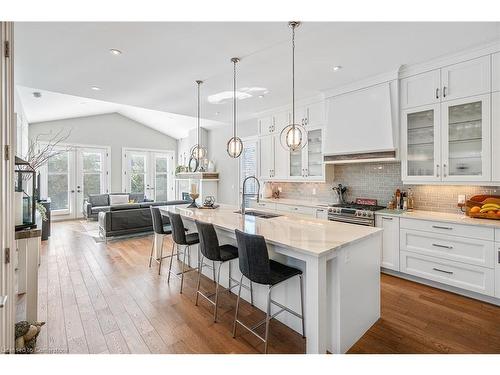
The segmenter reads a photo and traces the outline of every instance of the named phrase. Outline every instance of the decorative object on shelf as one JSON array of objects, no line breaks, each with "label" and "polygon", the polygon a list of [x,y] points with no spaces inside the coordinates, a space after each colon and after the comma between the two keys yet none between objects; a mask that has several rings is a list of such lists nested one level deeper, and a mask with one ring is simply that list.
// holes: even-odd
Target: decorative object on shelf
[{"label": "decorative object on shelf", "polygon": [[306,145],[308,140],[307,131],[304,126],[304,123],[300,124],[295,124],[295,30],[301,23],[297,21],[292,21],[287,24],[292,30],[292,119],[292,123],[283,128],[280,134],[280,143],[287,151],[297,151],[301,149]]},{"label": "decorative object on shelf", "polygon": [[467,200],[466,205],[466,215],[472,218],[495,219],[500,220],[500,195],[476,195]]},{"label": "decorative object on shelf", "polygon": [[[203,82],[204,81],[198,80],[196,81],[197,85],[197,144],[192,147],[190,152],[191,158],[189,164],[190,169],[191,167],[191,159],[195,159],[198,162],[196,166],[197,167],[199,166],[199,162],[206,157],[207,153],[206,149],[200,142],[200,87]],[[195,172],[196,170],[190,170]]]},{"label": "decorative object on shelf", "polygon": [[233,62],[233,136],[229,140],[227,144],[227,152],[229,156],[233,158],[237,158],[241,155],[243,148],[243,144],[240,138],[236,134],[237,119],[236,112],[236,104],[237,100],[236,93],[236,65],[240,60],[238,57],[231,58],[231,62]]},{"label": "decorative object on shelf", "polygon": [[15,169],[16,177],[15,186],[15,231],[31,228],[30,229],[36,228],[36,202],[35,198],[36,190],[36,172],[28,162],[17,157],[15,157]]},{"label": "decorative object on shelf", "polygon": [[199,196],[197,185],[198,184],[191,184],[189,195],[192,200],[192,203],[187,207],[190,208],[198,208],[198,205],[196,204],[196,200]]},{"label": "decorative object on shelf", "polygon": [[211,172],[211,173],[215,172],[215,163],[211,160],[209,160],[208,163],[207,168],[207,172]]}]

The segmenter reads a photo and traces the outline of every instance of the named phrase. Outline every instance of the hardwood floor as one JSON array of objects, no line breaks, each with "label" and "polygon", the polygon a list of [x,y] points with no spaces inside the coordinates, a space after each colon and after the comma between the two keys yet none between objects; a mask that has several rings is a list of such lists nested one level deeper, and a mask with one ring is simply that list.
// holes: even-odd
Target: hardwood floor
[{"label": "hardwood floor", "polygon": [[[201,299],[198,307],[194,306],[195,273],[188,274],[184,294],[179,294],[179,282],[175,279],[167,284],[166,275],[158,276],[156,265],[151,270],[147,266],[152,237],[148,236],[100,243],[85,233],[85,226],[79,221],[53,223],[52,237],[43,243],[39,280],[39,319],[47,322],[38,338],[38,350],[43,353],[260,353],[264,346],[252,335],[239,330],[237,338],[233,339],[231,333],[235,301],[235,294],[222,293],[218,324],[212,321],[212,306]],[[351,348],[350,353],[500,353],[500,308],[446,292],[382,274],[382,318]],[[276,321],[271,321],[269,353],[304,353],[305,342],[300,335]],[[259,321],[265,314],[244,302],[241,311],[245,321]],[[206,288],[212,288],[213,283],[206,277],[201,284]]]}]

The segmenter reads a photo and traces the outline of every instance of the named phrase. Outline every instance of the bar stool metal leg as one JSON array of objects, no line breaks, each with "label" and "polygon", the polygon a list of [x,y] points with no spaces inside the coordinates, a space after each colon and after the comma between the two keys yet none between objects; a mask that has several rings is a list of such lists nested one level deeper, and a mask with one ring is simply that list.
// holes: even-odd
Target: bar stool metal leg
[{"label": "bar stool metal leg", "polygon": [[236,301],[235,316],[233,326],[233,338],[237,337],[236,336],[236,328],[238,316],[238,311],[242,286],[243,274],[240,279],[239,287],[238,292],[237,303]]},{"label": "bar stool metal leg", "polygon": [[212,262],[213,276],[213,282],[216,283],[216,278],[215,265],[215,261]]},{"label": "bar stool metal leg", "polygon": [[269,327],[271,312],[271,292],[272,288],[273,287],[269,286],[267,302],[266,320],[265,327],[265,334],[264,349],[264,353],[267,354],[268,352],[268,341]]},{"label": "bar stool metal leg", "polygon": [[202,270],[203,266],[203,255],[200,259],[199,264],[199,268],[197,286],[195,302],[195,306],[198,306],[198,302],[200,286]]},{"label": "bar stool metal leg", "polygon": [[[215,323],[217,322],[218,302],[219,291],[220,279],[220,272],[223,262],[219,262],[219,264],[217,274],[216,288],[215,295],[214,317],[214,321]],[[214,261],[214,265],[215,267],[215,263]]]},{"label": "bar stool metal leg", "polygon": [[229,286],[228,290],[229,294],[231,294],[232,286],[231,281],[232,283],[231,266],[231,261],[229,261],[228,264],[229,269],[228,272],[229,276],[228,285]]},{"label": "bar stool metal leg", "polygon": [[301,304],[301,311],[302,319],[301,317],[302,323],[302,337],[305,338],[305,328],[304,309],[304,302],[303,283],[303,275],[299,275],[300,283]]},{"label": "bar stool metal leg", "polygon": [[183,285],[184,279],[185,270],[186,260],[186,253],[190,252],[189,251],[189,246],[188,246],[184,249],[183,260],[182,270],[181,277],[180,294],[182,294]]},{"label": "bar stool metal leg", "polygon": [[163,257],[163,251],[164,241],[164,237],[162,237],[162,242],[160,250],[159,260],[159,264],[158,275],[161,275],[161,269]]},{"label": "bar stool metal leg", "polygon": [[154,234],[153,237],[152,245],[149,259],[149,267],[150,269],[152,265],[152,261],[153,255],[154,247],[156,236],[156,234]]},{"label": "bar stool metal leg", "polygon": [[[172,251],[170,259],[169,271],[168,274],[167,283],[169,283],[171,274],[172,265],[174,254],[174,253],[176,246],[175,242],[173,242],[172,247]],[[177,250],[177,257],[179,256],[179,252]]]},{"label": "bar stool metal leg", "polygon": [[250,282],[250,286],[251,302],[251,306],[254,306],[253,291],[253,287],[252,283],[253,284],[251,280]]}]

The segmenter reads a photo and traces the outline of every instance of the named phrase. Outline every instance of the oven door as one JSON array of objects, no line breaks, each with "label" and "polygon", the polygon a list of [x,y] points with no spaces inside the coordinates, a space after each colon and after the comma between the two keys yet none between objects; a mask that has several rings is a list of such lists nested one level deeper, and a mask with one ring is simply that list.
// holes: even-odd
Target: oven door
[{"label": "oven door", "polygon": [[339,216],[333,215],[329,215],[328,218],[329,221],[335,221],[354,224],[368,226],[373,226],[375,225],[375,221],[373,219],[354,217]]}]

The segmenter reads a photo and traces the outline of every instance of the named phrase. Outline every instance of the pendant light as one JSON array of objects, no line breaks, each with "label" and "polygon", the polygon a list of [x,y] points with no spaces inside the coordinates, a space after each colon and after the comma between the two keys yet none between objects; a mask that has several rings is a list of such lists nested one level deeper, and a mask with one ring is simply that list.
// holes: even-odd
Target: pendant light
[{"label": "pendant light", "polygon": [[238,158],[241,154],[243,149],[243,145],[241,139],[237,137],[236,132],[236,127],[237,123],[236,118],[236,103],[237,99],[236,94],[236,65],[240,60],[238,57],[231,58],[231,62],[233,62],[233,137],[228,140],[227,147],[227,152],[230,157],[234,158]]},{"label": "pendant light", "polygon": [[287,24],[292,30],[292,115],[291,124],[287,125],[280,133],[280,142],[283,148],[290,151],[297,151],[303,148],[307,143],[307,131],[303,125],[295,123],[295,30],[301,23],[297,21],[292,21]]},{"label": "pendant light", "polygon": [[200,142],[200,85],[204,82],[200,80],[196,80],[197,86],[197,144],[191,148],[191,158],[197,161],[198,163],[206,157],[207,153],[206,147],[205,149]]}]

